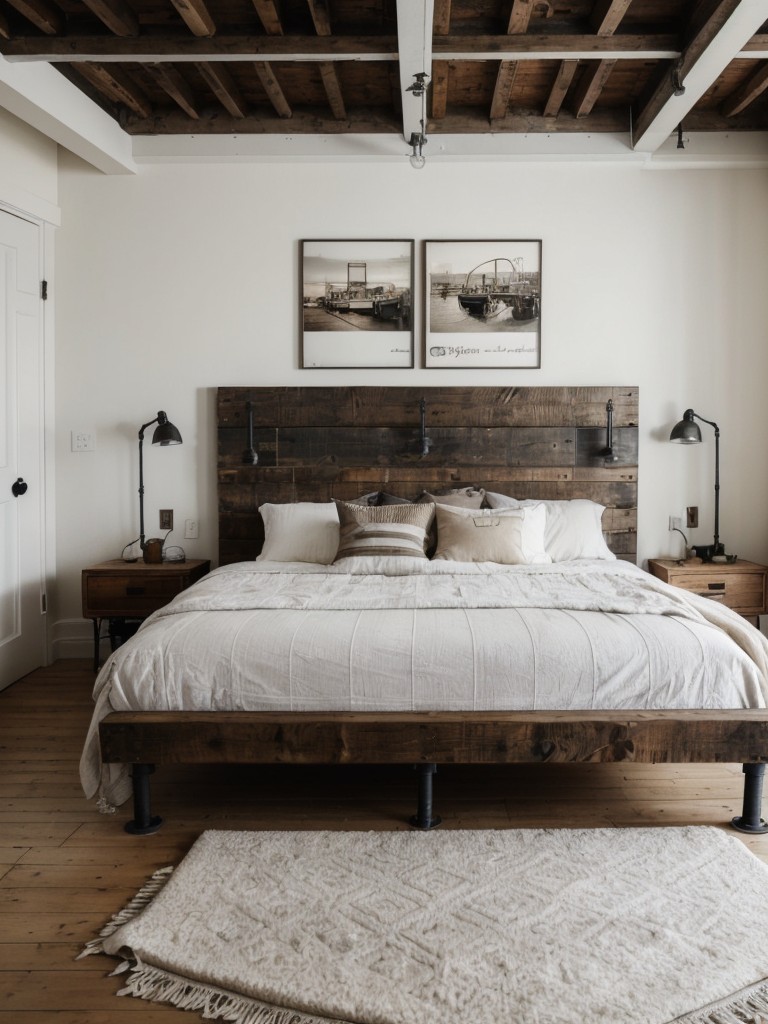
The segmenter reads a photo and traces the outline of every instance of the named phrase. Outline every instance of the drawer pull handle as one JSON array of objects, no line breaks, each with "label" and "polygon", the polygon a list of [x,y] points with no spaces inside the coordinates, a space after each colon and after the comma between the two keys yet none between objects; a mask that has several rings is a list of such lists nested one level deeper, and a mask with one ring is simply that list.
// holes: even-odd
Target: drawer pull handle
[{"label": "drawer pull handle", "polygon": [[725,590],[726,586],[725,582],[716,582],[714,583],[708,583],[708,590]]},{"label": "drawer pull handle", "polygon": [[140,596],[146,593],[145,592],[146,588],[141,586],[128,586],[126,589],[127,596]]}]

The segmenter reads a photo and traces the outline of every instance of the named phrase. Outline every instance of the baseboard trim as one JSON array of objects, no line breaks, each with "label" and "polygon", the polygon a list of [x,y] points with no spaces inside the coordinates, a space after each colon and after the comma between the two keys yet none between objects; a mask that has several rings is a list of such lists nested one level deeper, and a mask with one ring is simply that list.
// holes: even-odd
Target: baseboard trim
[{"label": "baseboard trim", "polygon": [[[50,629],[49,636],[52,659],[93,658],[94,650],[92,622],[81,619],[63,619],[54,623]],[[104,658],[109,652],[109,640],[102,639],[100,646],[100,655]]]}]

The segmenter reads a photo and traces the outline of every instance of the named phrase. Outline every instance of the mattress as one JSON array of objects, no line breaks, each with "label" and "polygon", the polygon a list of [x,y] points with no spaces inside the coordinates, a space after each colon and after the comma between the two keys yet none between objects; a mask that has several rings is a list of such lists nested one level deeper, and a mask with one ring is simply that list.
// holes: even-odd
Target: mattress
[{"label": "mattress", "polygon": [[133,638],[111,655],[95,682],[96,706],[80,768],[85,793],[94,795],[101,779],[97,723],[112,710],[400,711],[724,709],[768,706],[768,641],[737,614],[720,604],[672,587],[626,562],[594,560],[516,566],[393,558],[350,558],[331,566],[296,563],[247,562],[218,568],[147,620]]}]

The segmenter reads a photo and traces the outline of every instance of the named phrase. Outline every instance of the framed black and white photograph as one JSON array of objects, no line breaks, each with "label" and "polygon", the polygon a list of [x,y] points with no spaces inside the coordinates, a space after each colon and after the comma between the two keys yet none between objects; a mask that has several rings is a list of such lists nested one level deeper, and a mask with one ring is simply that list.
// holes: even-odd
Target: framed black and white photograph
[{"label": "framed black and white photograph", "polygon": [[300,245],[300,367],[305,368],[410,368],[414,366],[413,295],[413,240],[303,240]]},{"label": "framed black and white photograph", "polygon": [[502,240],[474,241],[446,240],[425,242],[425,342],[424,367],[489,368],[539,368],[541,364],[541,240]]}]

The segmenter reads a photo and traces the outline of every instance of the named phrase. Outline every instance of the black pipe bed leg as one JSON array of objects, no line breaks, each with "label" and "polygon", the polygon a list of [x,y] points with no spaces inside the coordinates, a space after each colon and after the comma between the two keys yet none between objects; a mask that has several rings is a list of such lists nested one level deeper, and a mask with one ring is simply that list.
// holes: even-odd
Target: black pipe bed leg
[{"label": "black pipe bed leg", "polygon": [[768,825],[761,816],[762,796],[763,781],[766,769],[766,763],[743,763],[743,772],[745,777],[742,815],[732,819],[732,826],[741,832],[753,834],[760,834],[768,832]]},{"label": "black pipe bed leg", "polygon": [[136,835],[147,835],[155,833],[163,823],[162,817],[151,815],[150,786],[149,776],[154,772],[154,764],[134,763],[132,768],[134,819],[125,824],[125,832]]},{"label": "black pipe bed leg", "polygon": [[436,763],[424,763],[414,766],[419,773],[418,788],[418,805],[416,814],[410,818],[410,823],[413,827],[424,830],[428,830],[436,827],[440,824],[442,819],[438,816],[433,816],[433,777],[437,770]]}]

